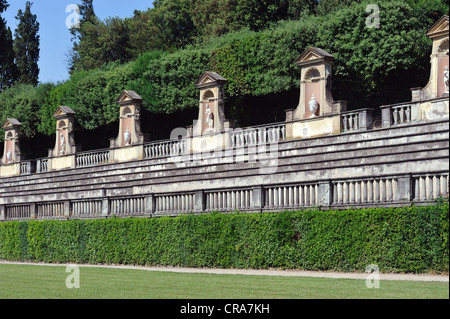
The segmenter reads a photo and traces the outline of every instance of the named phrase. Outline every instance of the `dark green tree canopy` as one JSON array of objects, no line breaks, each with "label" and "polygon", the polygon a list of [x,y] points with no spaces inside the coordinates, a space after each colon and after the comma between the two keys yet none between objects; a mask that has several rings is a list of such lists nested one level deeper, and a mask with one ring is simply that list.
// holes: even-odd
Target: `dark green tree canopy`
[{"label": "dark green tree canopy", "polygon": [[9,5],[6,0],[0,0],[0,13],[4,12]]},{"label": "dark green tree canopy", "polygon": [[[14,61],[14,55],[12,35],[11,29],[6,25],[6,20],[0,16],[0,78],[0,91],[6,88],[11,87],[17,78],[17,68]],[[8,8],[9,4],[7,4],[6,0],[0,0],[0,14]]]},{"label": "dark green tree canopy", "polygon": [[31,84],[36,86],[38,84],[39,70],[38,64],[40,52],[40,48],[39,23],[36,15],[31,13],[32,2],[27,1],[25,11],[19,10],[16,18],[19,22],[16,31],[15,29],[14,49],[16,62],[18,69],[18,82],[24,84]]}]

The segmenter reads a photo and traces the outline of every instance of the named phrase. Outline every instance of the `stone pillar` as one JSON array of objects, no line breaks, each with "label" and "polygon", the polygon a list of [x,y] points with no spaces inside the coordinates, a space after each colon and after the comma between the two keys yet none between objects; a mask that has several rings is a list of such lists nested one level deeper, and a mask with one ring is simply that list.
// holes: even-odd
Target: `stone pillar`
[{"label": "stone pillar", "polygon": [[402,201],[412,201],[414,196],[413,187],[413,180],[411,175],[404,175],[406,176],[402,176],[398,177],[397,182],[397,200]]},{"label": "stone pillar", "polygon": [[109,198],[104,196],[102,198],[102,203],[101,210],[102,208],[101,215],[103,217],[108,217],[110,212],[109,211]]},{"label": "stone pillar", "polygon": [[68,200],[67,200],[63,202],[64,207],[63,209],[63,213],[64,217],[71,217],[72,210],[72,206],[70,201]]},{"label": "stone pillar", "polygon": [[124,90],[116,101],[120,107],[119,130],[117,138],[110,140],[110,147],[113,149],[111,158],[113,162],[120,162],[134,160],[139,160],[144,158],[144,151],[143,144],[149,137],[141,132],[141,126],[140,122],[141,114],[142,99],[135,91]]},{"label": "stone pillar", "polygon": [[292,125],[293,119],[294,109],[287,109],[286,111],[285,109],[286,117],[286,140],[289,140],[293,138],[293,123]]},{"label": "stone pillar", "polygon": [[145,211],[146,215],[150,215],[154,213],[156,210],[156,199],[154,195],[152,194],[145,197]]},{"label": "stone pillar", "polygon": [[295,110],[293,116],[293,120],[305,119],[334,114],[341,112],[341,104],[346,105],[341,101],[335,105],[332,94],[332,70],[331,65],[334,59],[334,57],[323,49],[315,47],[308,47],[294,62],[301,67],[300,96],[299,104]]},{"label": "stone pillar", "polygon": [[375,111],[371,108],[363,108],[365,109],[360,109],[358,110],[359,126],[358,124],[359,129],[364,131],[372,128],[373,122],[373,111]]},{"label": "stone pillar", "polygon": [[200,92],[199,114],[192,129],[192,151],[196,153],[199,152],[206,152],[216,150],[221,150],[226,147],[228,134],[221,134],[234,128],[234,121],[226,121],[224,110],[224,86],[227,80],[215,72],[204,72],[195,84]]},{"label": "stone pillar", "polygon": [[204,212],[206,207],[205,197],[204,195],[204,191],[196,191],[194,195],[194,211],[199,212]]},{"label": "stone pillar", "polygon": [[265,202],[264,195],[264,190],[262,186],[257,186],[252,188],[253,193],[251,207],[256,210],[261,211],[264,206]]},{"label": "stone pillar", "polygon": [[21,134],[20,129],[22,125],[17,119],[7,118],[3,123],[2,127],[5,131],[5,136],[4,149],[3,156],[1,160],[0,173],[0,177],[5,177],[12,176],[20,174],[20,163],[22,159],[20,148],[20,136]]},{"label": "stone pillar", "polygon": [[430,64],[431,66],[429,82],[420,92],[420,98],[416,88],[413,92],[412,100],[423,100],[442,97],[449,95],[448,87],[445,83],[445,71],[448,79],[449,57],[449,18],[446,14],[438,20],[427,32],[427,36],[432,39],[433,43],[432,48],[432,53],[430,57]]},{"label": "stone pillar", "polygon": [[340,113],[346,111],[347,104],[346,101],[334,101],[332,94],[332,70],[331,65],[334,59],[332,55],[322,49],[315,47],[308,47],[294,62],[301,68],[300,93],[299,103],[295,111],[286,111],[286,122],[288,122],[286,129],[287,138],[307,138],[330,134],[338,134],[341,130],[341,126]]},{"label": "stone pillar", "polygon": [[388,128],[390,127],[392,123],[391,114],[391,109],[389,105],[385,105],[387,106],[380,106],[381,111],[382,125],[383,128]]},{"label": "stone pillar", "polygon": [[71,168],[75,168],[75,154],[77,150],[74,138],[74,119],[75,113],[69,106],[59,106],[54,113],[53,116],[56,120],[56,137],[54,149],[49,149],[48,156],[50,158],[49,163],[49,170],[55,170]]},{"label": "stone pillar", "polygon": [[5,216],[6,218],[5,213],[6,209],[5,205],[0,205],[0,220],[5,220]]},{"label": "stone pillar", "polygon": [[333,202],[333,185],[331,181],[326,181],[324,182],[319,182],[317,202],[319,206],[324,206],[329,207]]},{"label": "stone pillar", "polygon": [[31,203],[30,206],[30,219],[36,219],[37,217],[37,207],[36,203]]}]

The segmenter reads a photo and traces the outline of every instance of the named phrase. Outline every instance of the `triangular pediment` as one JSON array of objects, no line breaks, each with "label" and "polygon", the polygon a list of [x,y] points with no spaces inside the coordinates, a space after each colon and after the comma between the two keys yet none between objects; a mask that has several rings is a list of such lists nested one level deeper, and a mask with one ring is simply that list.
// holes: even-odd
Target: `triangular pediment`
[{"label": "triangular pediment", "polygon": [[223,77],[217,73],[209,71],[207,71],[202,74],[202,75],[196,82],[195,84],[197,87],[205,85],[213,84],[224,83],[228,81]]},{"label": "triangular pediment", "polygon": [[442,17],[428,30],[427,35],[431,38],[437,37],[446,34],[448,37],[449,27],[449,16],[445,15]]},{"label": "triangular pediment", "polygon": [[55,111],[53,114],[53,117],[57,118],[69,115],[75,114],[75,113],[70,107],[66,106],[59,106]]},{"label": "triangular pediment", "polygon": [[18,120],[10,118],[8,118],[3,122],[2,127],[4,129],[12,128],[16,127],[21,126],[21,124]]},{"label": "triangular pediment", "polygon": [[124,90],[120,95],[116,101],[116,103],[126,102],[131,101],[142,101],[142,98],[134,91],[128,90]]},{"label": "triangular pediment", "polygon": [[314,47],[308,47],[294,62],[297,64],[303,64],[311,62],[315,62],[321,60],[333,60],[334,58],[331,54],[320,48]]}]

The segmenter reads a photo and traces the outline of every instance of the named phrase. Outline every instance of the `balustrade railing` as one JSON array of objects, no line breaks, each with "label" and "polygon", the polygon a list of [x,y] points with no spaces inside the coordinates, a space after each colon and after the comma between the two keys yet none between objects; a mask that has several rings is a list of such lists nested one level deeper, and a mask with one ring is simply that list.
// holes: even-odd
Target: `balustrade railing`
[{"label": "balustrade railing", "polygon": [[41,159],[37,159],[36,162],[36,173],[41,173],[48,172],[49,167],[48,166],[48,158],[43,158]]},{"label": "balustrade railing", "polygon": [[253,191],[250,189],[241,189],[239,190],[232,190],[208,192],[205,193],[205,206],[206,211],[221,211],[244,210],[252,208],[253,196]]},{"label": "balustrade railing", "polygon": [[250,145],[254,145],[266,143],[274,143],[286,140],[286,126],[283,122],[283,124],[274,125],[259,127],[253,127],[233,130],[230,134],[230,141],[231,139],[230,147],[241,147]]},{"label": "balustrade railing", "polygon": [[171,194],[172,195],[160,195],[156,196],[155,201],[155,214],[162,213],[178,213],[193,212],[195,208],[195,194],[175,194],[175,195]]},{"label": "balustrade railing", "polygon": [[75,157],[76,165],[76,167],[88,167],[100,165],[108,163],[110,160],[110,155],[111,151],[109,150],[98,150],[94,151],[80,153],[77,153]]},{"label": "balustrade railing", "polygon": [[72,202],[72,216],[75,217],[90,217],[101,216],[102,212],[102,200],[88,200],[86,201],[76,201]]},{"label": "balustrade railing", "polygon": [[160,157],[173,156],[184,154],[187,152],[187,143],[185,139],[179,140],[171,140],[159,142],[155,142],[149,143],[144,145],[144,151],[145,159],[156,158]]},{"label": "balustrade railing", "polygon": [[20,163],[20,174],[23,175],[27,175],[33,173],[33,162],[31,161],[25,161]]},{"label": "balustrade railing", "polygon": [[132,198],[127,198],[111,199],[109,205],[109,211],[111,215],[116,216],[124,216],[143,215],[145,212],[145,197],[130,197]]},{"label": "balustrade railing", "polygon": [[398,106],[393,106],[391,107],[392,111],[393,125],[405,124],[411,122],[411,105],[402,105]]},{"label": "balustrade railing", "polygon": [[57,203],[46,203],[38,204],[36,205],[37,215],[36,217],[41,219],[44,218],[53,218],[64,217],[65,215],[64,204],[63,202],[59,202]]},{"label": "balustrade railing", "polygon": [[336,204],[356,204],[379,203],[383,203],[395,201],[398,199],[398,179],[394,177],[389,177],[387,178],[361,179],[337,181],[333,182],[333,202]]},{"label": "balustrade railing", "polygon": [[16,220],[29,219],[31,216],[31,209],[30,205],[9,205],[11,206],[6,206],[5,215],[5,219],[10,220]]},{"label": "balustrade railing", "polygon": [[359,130],[359,112],[352,112],[354,113],[350,113],[342,114],[342,127],[344,132],[356,131]]},{"label": "balustrade railing", "polygon": [[440,197],[449,197],[449,172],[444,172],[415,175],[404,175],[355,179],[343,179],[310,183],[258,186],[235,189],[219,189],[187,193],[153,194],[137,196],[110,198],[100,198],[50,203],[29,203],[0,206],[0,211],[4,210],[4,220],[20,220],[34,218],[41,219],[64,218],[92,218],[114,216],[122,217],[133,216],[150,216],[173,215],[180,213],[222,211],[220,212],[239,211],[251,211],[296,209],[304,207],[318,207],[343,208],[351,206],[369,207],[374,206],[409,205],[413,202],[429,203]]},{"label": "balustrade railing", "polygon": [[427,174],[415,175],[413,176],[414,194],[413,201],[429,201],[435,199],[439,197],[445,197],[449,195],[449,174],[436,173],[438,174]]},{"label": "balustrade railing", "polygon": [[269,208],[273,208],[277,209],[286,208],[302,207],[304,206],[308,207],[315,206],[319,204],[318,199],[319,198],[318,194],[319,188],[318,184],[312,184],[308,185],[295,185],[281,186],[269,187],[265,188],[265,206]]}]

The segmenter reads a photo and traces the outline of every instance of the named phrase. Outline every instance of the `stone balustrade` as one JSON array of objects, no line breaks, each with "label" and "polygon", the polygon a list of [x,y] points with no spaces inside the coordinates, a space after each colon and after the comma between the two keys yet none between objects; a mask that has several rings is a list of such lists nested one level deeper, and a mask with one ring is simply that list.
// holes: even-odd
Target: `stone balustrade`
[{"label": "stone balustrade", "polygon": [[307,184],[305,185],[295,185],[281,186],[269,187],[265,188],[265,204],[267,208],[283,209],[284,208],[292,208],[311,207],[318,206],[322,203],[319,202],[319,184]]},{"label": "stone balustrade", "polygon": [[438,173],[436,174],[422,174],[413,176],[414,191],[413,200],[419,202],[423,201],[427,201],[435,199],[439,197],[447,197],[449,193],[449,173]]},{"label": "stone balustrade", "polygon": [[145,197],[132,197],[128,198],[109,199],[109,214],[112,216],[117,216],[121,217],[128,216],[135,216],[144,215],[146,210],[145,205]]},{"label": "stone balustrade", "polygon": [[266,126],[256,127],[252,127],[240,129],[233,130],[230,134],[230,147],[242,147],[252,145],[256,145],[266,143],[273,143],[286,140],[286,127],[285,123],[281,124],[277,124]]},{"label": "stone balustrade", "polygon": [[392,108],[392,112],[393,124],[391,125],[396,125],[405,124],[411,122],[411,105],[402,105],[398,106],[393,106]]},{"label": "stone balustrade", "polygon": [[373,128],[373,109],[369,108],[360,109],[353,111],[343,112],[341,113],[342,129],[343,133],[369,130]]},{"label": "stone balustrade", "polygon": [[168,194],[166,195],[162,194],[154,197],[154,206],[155,214],[173,214],[191,212],[195,210],[195,194]]},{"label": "stone balustrade", "polygon": [[354,112],[350,113],[342,114],[343,130],[343,132],[355,131],[359,130],[359,113],[357,112]]},{"label": "stone balustrade", "polygon": [[161,157],[181,155],[187,153],[187,142],[185,138],[181,140],[169,140],[149,143],[144,145],[144,158],[147,159]]},{"label": "stone balustrade", "polygon": [[43,219],[62,218],[65,216],[67,210],[65,206],[67,204],[63,202],[56,202],[54,203],[39,203],[35,205],[36,209],[35,213],[35,217],[39,219]]},{"label": "stone balustrade", "polygon": [[205,195],[206,206],[205,209],[207,211],[235,211],[237,210],[242,211],[247,210],[252,208],[253,196],[253,189],[238,189],[236,190],[229,190],[206,192]]},{"label": "stone balustrade", "polygon": [[433,173],[412,175],[412,174],[359,179],[343,179],[310,183],[292,184],[269,186],[255,186],[236,189],[221,189],[186,193],[158,194],[124,197],[107,197],[79,200],[60,201],[49,203],[39,203],[17,204],[0,206],[0,221],[9,220],[88,218],[97,218],[139,216],[149,217],[167,215],[173,216],[182,213],[202,213],[214,211],[222,212],[245,211],[255,212],[268,211],[279,211],[289,209],[300,209],[306,207],[316,207],[324,209],[341,208],[377,207],[403,205],[410,205],[414,203],[429,203],[440,197],[446,197],[449,193],[449,172],[437,172]]},{"label": "stone balustrade", "polygon": [[104,164],[109,163],[110,159],[110,152],[112,152],[108,149],[109,150],[100,150],[92,151],[88,152],[78,153],[75,155],[75,159],[76,167],[87,167],[100,165]]},{"label": "stone balustrade", "polygon": [[48,172],[49,170],[48,164],[49,162],[48,158],[43,158],[41,159],[37,159],[36,162],[36,173],[41,173]]}]

